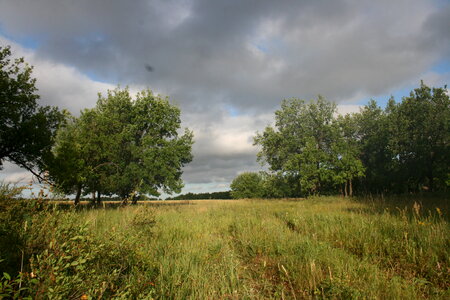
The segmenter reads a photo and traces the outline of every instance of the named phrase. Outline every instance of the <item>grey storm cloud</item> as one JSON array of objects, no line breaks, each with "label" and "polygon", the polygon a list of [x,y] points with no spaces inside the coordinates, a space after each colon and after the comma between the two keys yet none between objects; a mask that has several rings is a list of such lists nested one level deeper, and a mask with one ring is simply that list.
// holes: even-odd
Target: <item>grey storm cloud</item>
[{"label": "grey storm cloud", "polygon": [[[366,97],[383,95],[418,80],[435,64],[450,56],[450,5],[444,1],[406,0],[393,1],[343,0],[264,1],[158,0],[115,1],[107,0],[22,0],[12,1],[0,0],[0,29],[18,39],[36,39],[37,46],[33,53],[39,59],[70,67],[81,74],[89,74],[91,79],[108,83],[82,89],[87,84],[78,83],[86,96],[94,88],[104,88],[118,84],[152,88],[171,97],[182,109],[184,125],[193,128],[196,135],[195,159],[185,170],[185,179],[189,182],[228,181],[240,170],[258,169],[255,157],[256,150],[251,145],[251,133],[263,129],[283,98],[296,97],[309,99],[319,94],[337,102],[351,101]],[[52,92],[56,87],[41,89],[52,104],[58,104]],[[227,117],[227,109],[234,109],[245,116]],[[76,104],[58,103],[76,110]],[[53,86],[47,82],[43,86]]]},{"label": "grey storm cloud", "polygon": [[[0,15],[4,29],[15,34],[38,36],[43,41],[37,50],[39,55],[74,66],[95,77],[112,83],[147,85],[183,95],[182,91],[187,90],[211,96],[222,95],[221,101],[245,109],[268,109],[276,106],[280,98],[294,96],[310,98],[320,93],[339,101],[347,100],[361,91],[371,95],[382,94],[403,83],[439,59],[446,47],[441,41],[448,37],[448,6],[433,5],[432,1],[214,1],[207,0],[157,1],[23,1],[4,1]],[[179,99],[183,107],[198,101],[208,105],[210,97],[195,98]],[[150,64],[155,71],[150,73],[145,68]]]}]

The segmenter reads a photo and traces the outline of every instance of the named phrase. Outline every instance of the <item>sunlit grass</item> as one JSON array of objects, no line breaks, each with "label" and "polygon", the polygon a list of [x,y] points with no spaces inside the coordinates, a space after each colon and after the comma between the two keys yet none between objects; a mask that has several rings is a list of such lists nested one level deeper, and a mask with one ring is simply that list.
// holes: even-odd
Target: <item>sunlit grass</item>
[{"label": "sunlit grass", "polygon": [[[193,205],[146,207],[141,206],[104,210],[92,210],[79,213],[79,217],[88,221],[95,238],[116,241],[118,245],[129,244],[128,248],[151,267],[147,274],[139,274],[139,278],[155,291],[153,297],[174,299],[261,298],[377,298],[381,299],[444,298],[449,296],[449,244],[450,229],[445,218],[446,208],[427,207],[411,202],[405,207],[386,206],[382,208],[373,202],[353,201],[330,197],[295,201],[271,200],[261,200],[226,202],[215,201],[197,202]],[[138,222],[147,216],[154,216],[155,225]],[[128,274],[130,283],[137,284],[132,272]]]}]

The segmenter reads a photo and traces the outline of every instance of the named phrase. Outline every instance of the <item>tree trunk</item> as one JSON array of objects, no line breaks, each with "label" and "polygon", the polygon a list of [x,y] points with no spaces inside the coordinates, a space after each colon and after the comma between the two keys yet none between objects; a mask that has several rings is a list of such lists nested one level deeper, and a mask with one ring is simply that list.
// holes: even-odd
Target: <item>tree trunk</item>
[{"label": "tree trunk", "polygon": [[434,161],[434,152],[431,152],[430,155],[430,161],[428,169],[428,177],[427,175],[429,182],[429,190],[431,193],[434,189],[433,167]]},{"label": "tree trunk", "polygon": [[97,191],[97,198],[96,202],[97,204],[101,204],[101,195],[100,191]]},{"label": "tree trunk", "polygon": [[125,194],[121,194],[120,196],[122,199],[122,206],[128,205],[129,195]]},{"label": "tree trunk", "polygon": [[318,174],[317,176],[318,180],[316,188],[316,192],[319,194],[320,193],[321,185],[320,167],[320,162],[317,162],[317,168]]},{"label": "tree trunk", "polygon": [[80,203],[81,191],[81,185],[78,185],[77,188],[76,196],[74,201],[74,205],[76,206]]},{"label": "tree trunk", "polygon": [[352,181],[350,178],[349,183],[349,196],[352,197],[353,196],[353,192]]},{"label": "tree trunk", "polygon": [[135,194],[133,194],[132,197],[132,204],[137,204],[138,199],[139,197]]},{"label": "tree trunk", "polygon": [[347,197],[348,195],[348,189],[347,188],[348,182],[347,180],[344,184],[344,197]]}]

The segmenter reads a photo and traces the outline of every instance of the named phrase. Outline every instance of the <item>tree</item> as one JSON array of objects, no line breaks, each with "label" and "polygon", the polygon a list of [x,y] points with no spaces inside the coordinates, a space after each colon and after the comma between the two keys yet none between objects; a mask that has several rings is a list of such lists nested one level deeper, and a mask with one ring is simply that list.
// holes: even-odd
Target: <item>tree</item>
[{"label": "tree", "polygon": [[263,180],[263,184],[264,198],[292,198],[301,197],[301,194],[299,194],[300,186],[299,188],[300,183],[298,177],[289,176],[288,174],[283,174],[283,172],[271,173],[267,172],[263,172],[262,175]]},{"label": "tree", "polygon": [[80,135],[80,129],[77,123],[77,119],[69,115],[67,118],[67,122],[58,130],[54,146],[52,150],[53,154],[47,161],[47,165],[49,180],[55,183],[56,190],[64,194],[70,194],[75,193],[76,195],[74,202],[76,206],[80,200],[82,189],[88,176],[87,172],[88,160],[87,156],[82,151],[82,145]]},{"label": "tree", "polygon": [[392,160],[394,154],[389,146],[389,141],[391,137],[389,130],[389,109],[384,110],[378,106],[375,100],[371,100],[368,104],[363,107],[359,113],[354,115],[356,126],[356,131],[355,138],[358,144],[360,154],[359,155],[365,169],[365,177],[361,179],[361,187],[367,192],[386,192],[393,189],[393,183],[396,179],[395,170]]},{"label": "tree", "polygon": [[423,190],[433,191],[446,189],[449,172],[448,169],[450,153],[449,141],[450,137],[450,101],[446,88],[431,88],[422,83],[419,88],[412,91],[409,97],[405,97],[398,104],[392,97],[383,111],[373,100],[354,116],[357,131],[355,137],[360,153],[360,157],[365,169],[365,177],[360,179],[360,184],[367,192],[397,193],[416,192]]},{"label": "tree", "polygon": [[56,131],[60,123],[63,119],[63,115],[56,108],[48,106],[38,106],[37,101],[40,96],[36,94],[37,90],[35,86],[36,80],[31,77],[32,67],[26,64],[22,58],[11,60],[11,55],[10,47],[0,48],[0,160],[0,170],[4,161],[9,161],[22,167],[31,172],[40,179],[43,179],[42,172],[44,171],[45,159],[47,159],[50,153]]},{"label": "tree", "polygon": [[[77,166],[77,175],[71,175],[72,180],[65,191],[76,190],[81,186],[85,194],[94,192],[99,202],[101,194],[111,195],[115,194],[125,200],[130,199],[136,201],[138,193],[147,193],[158,197],[160,189],[167,193],[179,192],[183,184],[181,178],[181,168],[192,160],[191,150],[193,142],[193,134],[187,128],[181,136],[179,133],[181,121],[179,108],[171,105],[168,99],[153,95],[150,90],[145,90],[137,94],[136,99],[132,99],[127,89],[121,90],[108,91],[106,98],[100,95],[96,108],[83,111],[78,119],[74,120],[73,125],[66,126],[58,135],[56,146],[54,150],[55,160],[60,160],[67,156],[69,152],[73,151],[71,164]],[[63,183],[65,173],[70,170],[59,170],[49,172],[56,182]],[[70,149],[62,145],[71,143],[77,146]]]},{"label": "tree", "polygon": [[333,162],[334,167],[333,182],[338,185],[343,186],[342,193],[345,196],[353,197],[353,180],[364,176],[365,169],[361,160],[360,159],[360,148],[358,142],[356,120],[353,115],[348,114],[344,116],[338,116],[335,123],[336,137],[332,144],[332,149],[334,161]]},{"label": "tree", "polygon": [[393,160],[399,167],[399,178],[403,179],[402,184],[410,191],[417,191],[422,189],[433,190],[445,187],[450,163],[450,100],[446,88],[429,88],[422,81],[420,87],[411,92],[409,97],[404,97],[400,103],[391,102],[389,106],[389,116],[391,137],[388,143],[395,153]]},{"label": "tree", "polygon": [[335,138],[332,124],[334,120],[333,116],[336,111],[336,105],[319,96],[318,100],[308,103],[299,99],[292,99],[283,101],[280,110],[275,112],[275,128],[267,127],[263,133],[257,133],[253,144],[262,146],[257,159],[263,163],[268,163],[271,172],[279,172],[299,180],[301,192],[305,194],[319,193],[325,189],[325,185],[332,179],[333,166],[332,147],[333,139]]},{"label": "tree", "polygon": [[239,174],[232,182],[230,186],[231,188],[231,193],[232,197],[236,199],[247,198],[260,198],[264,195],[263,184],[262,178],[260,174],[252,172],[244,172],[246,173]]}]

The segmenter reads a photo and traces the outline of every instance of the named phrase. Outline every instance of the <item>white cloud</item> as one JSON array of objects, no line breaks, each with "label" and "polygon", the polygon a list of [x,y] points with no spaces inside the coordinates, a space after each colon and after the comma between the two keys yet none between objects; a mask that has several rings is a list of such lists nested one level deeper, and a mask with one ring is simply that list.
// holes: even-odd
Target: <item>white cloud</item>
[{"label": "white cloud", "polygon": [[12,53],[14,57],[25,57],[25,61],[34,67],[32,76],[37,79],[36,84],[38,89],[38,93],[41,97],[40,102],[41,105],[51,105],[66,109],[77,115],[81,109],[95,107],[98,92],[105,93],[109,89],[114,89],[115,85],[95,81],[83,74],[74,67],[69,66],[39,57],[33,50],[26,49],[17,44],[12,41],[0,36],[0,43],[4,45],[10,45]]},{"label": "white cloud", "polygon": [[3,178],[2,180],[7,183],[17,184],[24,185],[22,184],[27,184],[34,181],[32,174],[26,171],[22,171],[24,172],[17,172],[11,173]]},{"label": "white cloud", "polygon": [[341,104],[337,105],[337,110],[339,114],[344,115],[354,113],[356,113],[360,111],[361,105],[344,104]]},{"label": "white cloud", "polygon": [[253,137],[257,130],[261,130],[274,119],[272,114],[250,115],[243,115],[233,116],[223,110],[222,113],[214,122],[210,122],[210,116],[204,116],[207,118],[202,118],[202,115],[194,114],[187,114],[185,117],[186,120],[185,125],[193,130],[196,143],[194,145],[194,154],[209,155],[232,156],[238,154],[254,154],[256,150],[253,146]]}]

